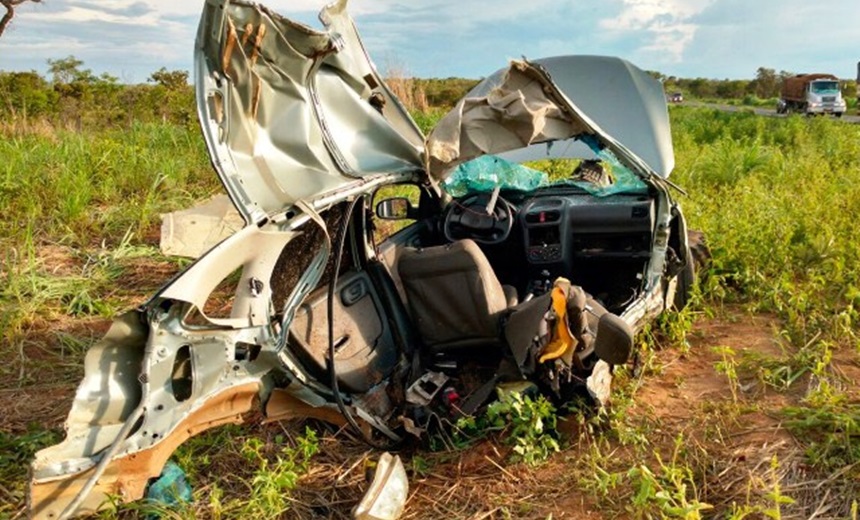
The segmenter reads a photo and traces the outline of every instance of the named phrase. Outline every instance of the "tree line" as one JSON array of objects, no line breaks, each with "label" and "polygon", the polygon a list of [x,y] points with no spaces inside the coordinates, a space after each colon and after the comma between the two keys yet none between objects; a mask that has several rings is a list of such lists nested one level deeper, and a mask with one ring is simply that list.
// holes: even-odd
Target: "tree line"
[{"label": "tree line", "polygon": [[[48,60],[48,70],[46,78],[36,72],[0,72],[0,119],[6,124],[26,123],[30,121],[46,121],[55,126],[78,129],[132,126],[136,122],[162,122],[181,125],[196,125],[194,94],[187,71],[161,69],[152,73],[145,84],[121,84],[117,78],[106,73],[96,75],[74,56],[59,59]],[[704,99],[769,99],[777,97],[783,80],[794,73],[759,67],[753,80],[721,80],[701,78],[689,79],[663,75],[657,72],[650,73],[663,82],[666,92],[680,91],[689,97]],[[478,80],[452,77],[441,79],[406,78],[395,74],[388,78],[389,85],[407,106],[415,112],[450,108],[477,84]],[[856,96],[856,81],[843,81],[844,96],[850,100]]]},{"label": "tree line", "polygon": [[135,122],[163,121],[181,125],[195,124],[194,92],[188,81],[188,72],[163,68],[152,73],[145,84],[128,85],[120,83],[118,78],[106,73],[97,76],[73,55],[62,59],[48,60],[48,78],[34,72],[0,72],[0,119],[8,123],[26,123],[30,121],[47,121],[56,126],[70,127],[78,129],[129,126]]},{"label": "tree line", "polygon": [[[734,99],[757,98],[763,100],[779,97],[783,81],[787,78],[795,75],[795,73],[783,70],[778,72],[773,68],[759,67],[756,72],[755,77],[751,80],[742,79],[738,80],[722,79],[722,80],[703,78],[679,78],[672,76],[665,76],[658,72],[650,72],[653,76],[662,81],[667,92],[679,91],[685,93],[694,98],[705,99]],[[846,99],[856,98],[857,88],[856,80],[842,80],[843,94]]]}]

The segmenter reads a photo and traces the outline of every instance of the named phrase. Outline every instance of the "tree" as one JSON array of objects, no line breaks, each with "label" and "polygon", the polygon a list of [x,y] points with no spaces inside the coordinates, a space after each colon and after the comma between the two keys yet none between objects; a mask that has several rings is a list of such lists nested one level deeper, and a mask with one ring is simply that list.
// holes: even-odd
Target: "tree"
[{"label": "tree", "polygon": [[754,81],[755,85],[755,93],[757,97],[762,99],[774,97],[778,95],[779,81],[774,69],[759,67],[756,72],[756,76]]},{"label": "tree", "polygon": [[716,97],[716,89],[715,80],[713,80],[702,78],[696,78],[688,81],[688,88],[693,96],[700,99],[704,98],[704,99]]},{"label": "tree", "polygon": [[187,85],[189,73],[186,71],[180,70],[168,71],[164,66],[157,71],[152,73],[148,81],[156,83],[164,87],[170,91],[180,90]]},{"label": "tree", "polygon": [[57,95],[45,80],[34,71],[28,72],[0,72],[0,98],[3,102],[0,108],[0,117],[6,120],[13,119],[19,116],[25,118],[44,115],[49,113],[57,99]]},{"label": "tree", "polygon": [[715,89],[716,96],[723,99],[740,99],[745,95],[747,86],[749,82],[746,80],[730,80],[726,79],[721,81],[717,82]]},{"label": "tree", "polygon": [[42,0],[0,0],[0,5],[6,8],[6,12],[0,20],[0,37],[2,35],[14,16],[16,7],[28,1],[31,1],[35,3],[40,3]]},{"label": "tree", "polygon": [[54,85],[68,85],[77,82],[89,82],[94,78],[91,71],[87,69],[82,70],[83,61],[79,60],[70,54],[68,57],[60,59],[48,59],[47,62],[49,66],[48,72],[51,74]]}]

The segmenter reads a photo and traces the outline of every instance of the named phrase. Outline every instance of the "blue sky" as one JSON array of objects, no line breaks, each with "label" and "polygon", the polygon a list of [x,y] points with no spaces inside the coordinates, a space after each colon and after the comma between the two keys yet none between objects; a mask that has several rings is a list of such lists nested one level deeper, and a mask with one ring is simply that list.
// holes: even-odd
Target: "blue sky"
[{"label": "blue sky", "polygon": [[[860,57],[859,0],[754,0],[424,0],[351,0],[350,9],[373,59],[383,73],[391,67],[417,77],[481,77],[505,65],[510,58],[532,58],[561,54],[602,54],[622,56],[643,68],[681,77],[752,78],[759,66],[795,72],[830,72],[844,78],[855,78]],[[202,0],[45,0],[40,4],[29,4],[19,7],[16,18],[0,40],[0,70],[46,70],[46,59],[75,55],[96,73],[108,72],[126,82],[143,82],[158,68],[191,70],[193,41]],[[272,0],[261,2],[285,15],[316,26],[316,14],[325,0]]]}]

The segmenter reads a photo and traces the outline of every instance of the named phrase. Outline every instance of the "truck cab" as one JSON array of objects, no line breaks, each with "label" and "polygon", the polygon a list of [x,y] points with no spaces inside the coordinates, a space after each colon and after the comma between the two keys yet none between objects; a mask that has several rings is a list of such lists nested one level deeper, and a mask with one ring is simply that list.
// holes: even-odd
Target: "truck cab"
[{"label": "truck cab", "polygon": [[837,80],[827,79],[820,79],[809,82],[806,94],[806,115],[813,115],[831,113],[839,118],[846,111],[846,103],[841,94],[840,84]]},{"label": "truck cab", "polygon": [[786,78],[783,83],[779,102],[777,108],[778,113],[802,113],[807,115],[832,114],[837,117],[841,117],[847,107],[841,92],[840,82],[837,77],[830,74],[802,74]]}]

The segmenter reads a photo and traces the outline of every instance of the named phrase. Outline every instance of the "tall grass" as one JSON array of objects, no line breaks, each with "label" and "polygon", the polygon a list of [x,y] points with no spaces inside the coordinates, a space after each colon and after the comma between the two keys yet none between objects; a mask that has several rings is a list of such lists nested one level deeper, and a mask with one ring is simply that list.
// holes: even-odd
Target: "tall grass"
[{"label": "tall grass", "polygon": [[785,321],[788,338],[798,348],[808,345],[812,338],[844,347],[860,348],[860,337],[856,333],[860,318],[860,200],[860,127],[824,118],[808,119],[797,117],[781,119],[682,108],[673,110],[673,130],[677,163],[674,180],[686,188],[691,196],[682,203],[691,225],[705,231],[713,247],[715,272],[736,299],[755,303],[759,309],[777,312]]},{"label": "tall grass", "polygon": [[[157,124],[137,124],[126,130],[107,130],[82,134],[45,125],[0,127],[0,231],[0,338],[5,348],[16,342],[29,324],[58,316],[109,315],[118,310],[104,300],[122,275],[120,257],[156,255],[153,247],[143,251],[138,244],[144,241],[156,242],[158,213],[184,207],[220,189],[210,165],[199,133],[180,126]],[[62,253],[46,259],[47,246],[62,245]]]},{"label": "tall grass", "polygon": [[807,387],[800,404],[782,409],[787,424],[807,447],[808,462],[826,472],[838,472],[859,477],[860,451],[856,446],[860,408],[852,389],[857,384],[832,365],[835,357],[856,364],[860,350],[860,137],[860,127],[825,118],[808,119],[797,116],[781,119],[681,108],[672,111],[677,164],[674,180],[689,190],[690,196],[683,204],[691,226],[705,230],[711,244],[714,262],[709,287],[721,289],[711,293],[710,303],[715,303],[715,294],[747,304],[753,311],[770,311],[781,317],[780,335],[787,358],[757,363],[762,374],[777,374],[777,388],[788,389],[804,374]]},{"label": "tall grass", "polygon": [[121,239],[128,228],[141,233],[154,222],[160,210],[173,209],[218,189],[218,184],[207,158],[204,145],[199,133],[179,126],[156,124],[138,124],[127,130],[110,130],[85,134],[48,128],[23,133],[4,127],[0,139],[0,210],[5,217],[0,221],[0,234],[7,247],[45,241],[79,244]]},{"label": "tall grass", "polygon": [[[860,353],[860,177],[860,127],[825,118],[769,118],[682,106],[671,109],[677,165],[672,179],[690,194],[680,199],[690,227],[706,231],[714,260],[698,305],[716,308],[724,299],[778,315],[789,360],[760,361],[776,374],[771,386],[783,390],[796,383],[799,372],[809,376],[809,386],[801,405],[784,410],[786,422],[807,445],[811,464],[854,478],[860,457],[856,444],[860,412],[830,364],[835,356]],[[138,125],[128,130],[83,134],[46,128],[23,131],[0,128],[0,248],[0,340],[7,355],[11,338],[28,334],[20,325],[37,314],[102,315],[118,310],[104,304],[106,294],[122,275],[122,259],[131,254],[155,255],[139,245],[153,230],[159,212],[179,208],[220,190],[198,132],[167,125]],[[632,382],[625,385],[623,369],[618,371],[613,425],[622,444],[636,447],[643,461],[624,471],[598,472],[592,478],[596,497],[626,485],[628,498],[639,500],[633,514],[665,515],[667,505],[694,518],[705,507],[704,492],[694,488],[710,462],[699,450],[675,448],[671,458],[661,458],[650,439],[654,429],[635,425],[619,403],[633,399]],[[253,463],[247,474],[247,489],[223,496],[217,485],[219,467],[202,462],[211,456],[193,442],[177,456],[192,476],[216,483],[196,493],[197,507],[226,517],[252,513],[243,504],[266,504],[264,516],[284,510],[294,474],[304,474],[310,455],[293,455],[267,447],[228,436],[199,441]],[[58,271],[43,259],[46,244],[66,245],[80,261],[74,270]],[[47,443],[38,431],[19,438],[3,437],[0,444],[21,447]],[[724,350],[723,372],[736,378],[734,353]],[[439,117],[432,110],[415,118],[426,132]],[[14,480],[22,479],[22,457],[0,462],[15,467]],[[586,460],[610,468],[614,451]],[[596,437],[594,450],[607,442]],[[211,474],[197,476],[195,466]]]}]

